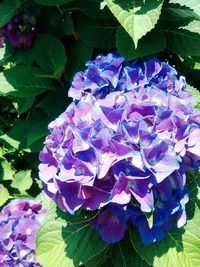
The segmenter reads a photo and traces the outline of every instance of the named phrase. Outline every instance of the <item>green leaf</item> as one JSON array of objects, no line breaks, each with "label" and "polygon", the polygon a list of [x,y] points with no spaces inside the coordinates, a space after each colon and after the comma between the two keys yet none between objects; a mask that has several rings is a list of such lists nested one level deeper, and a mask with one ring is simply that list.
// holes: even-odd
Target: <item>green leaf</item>
[{"label": "green leaf", "polygon": [[187,26],[181,27],[179,28],[187,30],[191,32],[199,34],[200,37],[200,21],[196,20],[194,20],[190,22]]},{"label": "green leaf", "polygon": [[167,44],[167,48],[172,52],[178,55],[186,56],[190,55],[191,56],[199,56],[200,54],[200,48],[199,50],[200,44],[200,34],[190,32],[190,31],[178,29],[173,29],[175,30],[164,30],[166,36]]},{"label": "green leaf", "polygon": [[11,184],[11,187],[18,189],[22,194],[26,194],[26,190],[28,190],[31,186],[33,182],[32,178],[31,177],[31,170],[27,170],[23,171],[20,171],[16,173],[13,180]]},{"label": "green leaf", "polygon": [[147,212],[149,213],[145,213],[146,218],[148,223],[149,228],[151,229],[153,225],[153,219],[154,213],[152,212]]},{"label": "green leaf", "polygon": [[187,78],[188,83],[196,88],[200,89],[199,84],[200,70],[196,69],[189,69],[191,70],[186,69],[185,73],[184,73]]},{"label": "green leaf", "polygon": [[50,35],[45,34],[42,34],[38,35],[34,45],[33,50],[35,60],[44,72],[48,74],[48,77],[53,77],[51,78],[59,79],[63,72],[66,61],[65,49],[62,43],[55,37]]},{"label": "green leaf", "polygon": [[6,46],[5,44],[3,48],[0,48],[0,66],[1,66],[7,63],[7,60],[11,59],[11,55],[10,50],[9,52]]},{"label": "green leaf", "polygon": [[10,53],[12,54],[12,58],[13,62],[21,64],[22,63],[26,64],[27,65],[33,64],[32,63],[34,58],[33,57],[32,49],[28,49],[28,50],[21,48],[10,48]]},{"label": "green leaf", "polygon": [[28,148],[37,141],[43,137],[48,133],[47,126],[50,120],[49,116],[45,113],[41,111],[40,112],[36,112],[28,119],[27,120],[23,120],[17,119],[13,125],[12,129],[5,134],[1,136],[0,135],[0,140],[4,141],[11,145],[12,146],[17,149],[23,149]]},{"label": "green leaf", "polygon": [[[51,117],[54,119],[62,113],[71,102],[71,98],[70,101],[67,97],[66,88],[62,88],[62,89],[54,91],[55,92],[50,92],[46,95],[44,99],[37,104],[37,107],[40,107],[46,113]],[[55,98],[56,100],[56,106],[55,103]]]},{"label": "green leaf", "polygon": [[38,68],[30,66],[19,65],[10,69],[5,70],[5,71],[0,73],[0,94],[7,95],[12,95],[16,96],[25,97],[36,95],[48,90],[55,90],[55,86],[50,79],[41,76],[45,74]]},{"label": "green leaf", "polygon": [[196,14],[200,14],[200,4],[199,0],[170,0],[169,3],[173,4],[177,4],[181,6],[188,7],[193,10]]},{"label": "green leaf", "polygon": [[190,202],[187,208],[187,214],[188,220],[187,225],[180,229],[175,228],[167,234],[165,239],[159,242],[149,245],[144,245],[141,240],[138,233],[132,229],[130,232],[131,240],[133,245],[141,256],[144,259],[155,267],[163,266],[163,262],[167,267],[183,267],[199,267],[200,257],[200,239],[199,222],[200,218],[199,199],[198,200],[199,195],[200,175],[197,177],[193,177],[193,178],[189,185],[190,197]]},{"label": "green leaf", "polygon": [[200,70],[200,62],[195,62],[194,69],[199,70]]},{"label": "green leaf", "polygon": [[104,2],[108,7],[120,23],[132,38],[136,48],[139,40],[155,27],[160,15],[163,2],[162,0],[156,0],[137,1],[131,0],[127,1],[117,0],[104,0]]},{"label": "green leaf", "polygon": [[50,219],[50,216],[54,221],[56,209],[56,205],[54,201],[48,197],[44,191],[43,191],[35,198],[38,200],[42,202],[42,206],[46,209],[47,209],[48,213],[47,214],[47,219],[46,217],[45,221]]},{"label": "green leaf", "polygon": [[78,9],[80,10],[88,16],[94,18],[102,19],[111,18],[113,17],[113,15],[108,8],[109,7],[105,7],[102,9],[100,9],[101,0],[83,0],[85,1],[79,0],[77,0],[72,2],[67,5],[68,8],[73,10],[74,9]]},{"label": "green leaf", "polygon": [[136,50],[133,42],[131,38],[127,33],[122,27],[119,27],[117,32],[117,36],[116,40],[117,42],[117,47],[121,54],[128,60],[132,60],[137,58],[154,54],[164,50],[166,43],[164,35],[160,31],[154,30],[149,33],[140,40],[139,41],[137,49]]},{"label": "green leaf", "polygon": [[114,267],[133,267],[131,266],[138,267],[147,267],[149,266],[140,256],[135,250],[131,243],[129,236],[126,234],[122,241],[121,241],[117,244],[113,246],[112,253],[112,259]]},{"label": "green leaf", "polygon": [[[97,267],[108,267],[109,266],[110,267],[114,267],[114,266],[113,262],[111,258],[107,258],[103,263],[102,265],[98,265]],[[95,267],[97,266],[89,266],[88,267]],[[86,265],[86,267],[88,266]],[[140,267],[142,267],[141,265]]]},{"label": "green leaf", "polygon": [[8,162],[6,158],[2,157],[0,157],[0,180],[13,180],[13,175],[14,177],[15,172],[12,168],[11,164]]},{"label": "green leaf", "polygon": [[70,82],[75,74],[77,72],[81,70],[85,69],[85,63],[91,59],[93,51],[93,48],[84,43],[83,41],[79,40],[74,43],[70,44],[68,48],[68,61],[66,67],[66,80]]},{"label": "green leaf", "polygon": [[77,33],[81,40],[85,42],[87,45],[98,48],[106,49],[110,49],[115,47],[115,45],[116,23],[112,20],[104,19],[106,20],[97,19],[93,19],[82,14],[81,14],[77,17],[76,24],[76,29]]},{"label": "green leaf", "polygon": [[195,106],[198,107],[200,106],[200,91],[198,90],[194,87],[188,84],[187,85],[187,91],[191,93],[193,95],[195,102]]},{"label": "green leaf", "polygon": [[17,11],[21,4],[20,5],[20,0],[3,0],[2,4],[1,2],[0,5],[0,27],[4,26],[13,16],[14,14],[15,16],[16,11]]},{"label": "green leaf", "polygon": [[[101,252],[91,259],[90,259],[86,262],[84,264],[85,267],[99,267],[108,266],[105,263],[106,259],[107,261],[107,257],[106,253],[108,252],[109,254],[109,247],[107,248]],[[110,267],[114,267],[112,264]]]},{"label": "green leaf", "polygon": [[35,2],[40,4],[42,5],[51,6],[62,5],[67,3],[73,0],[34,0]]},{"label": "green leaf", "polygon": [[189,19],[196,20],[200,20],[200,16],[192,10],[184,6],[178,6],[180,7],[174,6],[174,7],[170,5],[171,6],[167,7],[164,11],[166,12],[164,19],[169,20],[180,20]]},{"label": "green leaf", "polygon": [[49,267],[62,266],[73,267],[78,265],[83,264],[94,257],[106,248],[109,245],[102,241],[97,231],[92,230],[89,225],[87,221],[82,218],[82,223],[81,221],[77,222],[77,216],[68,215],[71,217],[76,217],[71,220],[76,219],[75,222],[66,221],[60,218],[55,212],[55,208],[52,208],[47,215],[43,224],[38,233],[36,243],[36,255],[39,261],[43,267]]},{"label": "green leaf", "polygon": [[10,198],[11,198],[11,197],[8,191],[4,186],[0,184],[0,207],[4,204],[5,204],[6,201]]},{"label": "green leaf", "polygon": [[28,111],[32,106],[35,100],[35,97],[12,97],[13,102],[13,106],[14,106],[18,114],[18,116],[22,113],[24,113]]},{"label": "green leaf", "polygon": [[73,34],[74,30],[74,26],[73,21],[71,15],[67,14],[65,14],[65,15],[61,21],[59,25],[60,28],[62,33],[67,34],[65,35],[69,35]]}]

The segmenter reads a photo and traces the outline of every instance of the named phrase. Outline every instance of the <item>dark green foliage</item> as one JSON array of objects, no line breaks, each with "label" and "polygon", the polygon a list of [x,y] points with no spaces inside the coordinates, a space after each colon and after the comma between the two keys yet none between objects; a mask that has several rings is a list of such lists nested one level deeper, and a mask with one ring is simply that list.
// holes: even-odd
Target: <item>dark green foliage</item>
[{"label": "dark green foliage", "polygon": [[199,175],[188,177],[191,200],[187,207],[189,220],[187,226],[181,230],[175,229],[169,233],[165,240],[150,246],[144,246],[135,229],[131,229],[124,240],[114,245],[109,245],[103,242],[96,231],[90,230],[88,214],[67,215],[56,209],[54,204],[40,195],[42,187],[37,175],[38,157],[39,152],[42,148],[45,136],[48,132],[47,124],[64,111],[71,101],[67,96],[68,89],[75,73],[84,69],[85,63],[99,54],[106,54],[111,51],[118,50],[128,60],[132,60],[142,57],[157,57],[176,67],[180,75],[185,75],[189,84],[188,89],[195,97],[196,107],[200,109],[200,99],[199,95],[200,85],[200,0],[71,0],[1,0],[0,5],[0,27],[4,26],[10,19],[22,9],[27,9],[37,20],[38,33],[30,50],[14,48],[6,41],[4,47],[0,49],[0,200],[0,207],[6,203],[9,199],[26,196],[31,198],[39,196],[45,204],[49,212],[44,224],[39,232],[37,240],[37,255],[43,267],[100,267],[142,267],[155,266],[199,267],[200,255],[199,214]]}]

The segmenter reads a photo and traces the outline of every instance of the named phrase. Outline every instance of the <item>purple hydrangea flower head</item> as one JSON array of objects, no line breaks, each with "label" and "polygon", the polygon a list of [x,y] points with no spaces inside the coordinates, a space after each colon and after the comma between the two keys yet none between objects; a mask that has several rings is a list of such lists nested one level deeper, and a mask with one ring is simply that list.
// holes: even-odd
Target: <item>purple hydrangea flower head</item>
[{"label": "purple hydrangea flower head", "polygon": [[32,16],[29,11],[25,10],[23,10],[12,18],[3,28],[3,33],[5,38],[8,39],[9,43],[14,47],[28,49],[32,46],[35,36],[38,30],[36,25],[36,21],[35,17]]},{"label": "purple hydrangea flower head", "polygon": [[[144,243],[154,242],[163,238],[174,222],[180,227],[186,223],[185,205],[188,200],[185,171],[193,172],[200,162],[200,124],[198,118],[200,114],[194,107],[194,100],[192,96],[186,89],[186,83],[184,77],[178,77],[175,69],[166,63],[156,59],[140,60],[127,62],[117,53],[113,53],[106,56],[99,56],[93,61],[86,63],[87,69],[76,74],[69,91],[69,96],[73,97],[73,101],[61,115],[49,124],[50,134],[46,137],[44,149],[40,153],[39,175],[48,196],[56,201],[62,210],[72,213],[81,208],[87,210],[101,210],[97,218],[92,222],[93,228],[98,229],[103,239],[109,242],[116,242],[122,238],[129,222],[133,223],[138,228]],[[146,219],[152,216],[152,226]],[[121,220],[122,209],[126,219]],[[145,236],[148,231],[150,237],[146,241]]]},{"label": "purple hydrangea flower head", "polygon": [[8,205],[3,208],[0,214],[0,266],[9,267],[18,267],[22,266],[27,267],[39,267],[41,266],[38,262],[35,257],[35,241],[37,232],[40,226],[45,215],[46,211],[38,201],[22,199],[11,201]]},{"label": "purple hydrangea flower head", "polygon": [[129,215],[127,211],[127,206],[113,204],[109,204],[107,209],[101,212],[99,216],[98,216],[90,222],[91,227],[94,229],[98,229],[100,234],[105,241],[109,243],[114,243],[121,240],[123,237],[127,228],[127,220],[129,219]]},{"label": "purple hydrangea flower head", "polygon": [[4,44],[4,35],[2,29],[0,29],[0,48],[3,48]]}]

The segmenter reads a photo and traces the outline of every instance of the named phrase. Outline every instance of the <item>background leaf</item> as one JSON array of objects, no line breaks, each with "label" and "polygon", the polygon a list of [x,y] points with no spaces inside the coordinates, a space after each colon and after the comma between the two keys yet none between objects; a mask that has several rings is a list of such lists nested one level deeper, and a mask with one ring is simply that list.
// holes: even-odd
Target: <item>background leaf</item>
[{"label": "background leaf", "polygon": [[200,48],[199,50],[200,44],[200,35],[189,31],[187,30],[176,29],[172,30],[165,30],[166,37],[167,43],[167,48],[172,52],[176,54],[185,56],[189,55],[194,56],[199,56],[200,54]]},{"label": "background leaf", "polygon": [[199,20],[200,18],[200,16],[191,9],[185,6],[169,5],[170,6],[165,9],[166,15],[165,19],[170,20],[175,20],[192,19]]},{"label": "background leaf", "polygon": [[12,128],[5,134],[1,136],[0,135],[0,140],[4,141],[11,145],[12,146],[17,149],[24,149],[29,148],[29,146],[33,144],[40,139],[45,136],[48,132],[47,126],[50,121],[50,117],[45,113],[40,111],[41,112],[36,112],[28,119],[27,120],[23,120],[17,119],[14,124]]},{"label": "background leaf", "polygon": [[143,2],[132,1],[112,0],[104,0],[104,2],[109,8],[113,14],[128,33],[131,36],[136,48],[139,40],[155,27],[160,15],[163,2],[162,0],[147,0]]},{"label": "background leaf", "polygon": [[76,72],[86,69],[85,68],[85,63],[91,59],[94,48],[84,43],[83,41],[79,40],[74,43],[70,43],[68,50],[68,63],[67,61],[65,72],[66,78],[70,83]]},{"label": "background leaf", "polygon": [[197,109],[198,108],[200,107],[200,93],[196,88],[192,86],[187,84],[187,91],[188,91],[193,95]]},{"label": "background leaf", "polygon": [[131,38],[127,33],[122,27],[119,27],[117,33],[116,41],[117,43],[117,47],[120,52],[127,60],[131,60],[135,59],[139,57],[149,56],[153,54],[157,53],[161,51],[165,48],[166,43],[165,38],[162,32],[155,30],[154,30],[150,33],[149,33],[141,39],[140,40],[136,49],[133,42]]},{"label": "background leaf", "polygon": [[43,5],[52,6],[61,5],[69,2],[73,0],[34,0],[35,2],[40,4]]},{"label": "background leaf", "polygon": [[95,19],[86,16],[82,14],[80,14],[77,18],[76,22],[75,29],[80,39],[88,45],[93,47],[105,49],[110,49],[115,47],[115,35],[117,27],[114,21],[106,19],[105,20]]},{"label": "background leaf", "polygon": [[100,9],[101,0],[83,0],[85,1],[80,0],[76,0],[76,1],[71,2],[66,6],[73,9],[74,8],[78,9],[86,15],[93,18],[104,19],[109,18],[113,18],[113,16],[108,7],[104,7],[103,9]]},{"label": "background leaf", "polygon": [[13,180],[11,184],[11,188],[12,187],[19,190],[21,194],[26,194],[26,190],[28,190],[31,186],[33,182],[32,178],[31,177],[31,170],[26,170],[24,171],[20,171],[16,173]]},{"label": "background leaf", "polygon": [[6,161],[8,160],[2,156],[1,158],[0,156],[0,180],[5,180],[3,181],[9,180],[13,180],[13,179],[15,172],[12,167],[10,163],[11,162]]},{"label": "background leaf", "polygon": [[[80,219],[84,221],[77,222],[79,216],[74,216],[76,221],[74,222],[66,221],[57,216],[54,206],[49,212],[45,219],[45,221],[43,225],[38,232],[36,254],[39,260],[43,267],[49,267],[62,266],[73,267],[82,263],[83,264],[105,249],[109,245],[102,241],[98,233],[90,228],[86,219]],[[54,254],[54,257],[50,256]]]},{"label": "background leaf", "polygon": [[20,0],[3,0],[2,4],[1,2],[0,5],[0,27],[4,26],[13,16],[16,12],[20,6],[21,4],[20,5]]},{"label": "background leaf", "polygon": [[112,259],[114,267],[127,267],[131,266],[138,267],[149,267],[149,264],[141,258],[139,254],[136,252],[134,248],[131,244],[128,233],[127,233],[123,240],[121,241],[117,244],[113,246],[112,251]]},{"label": "background leaf", "polygon": [[73,34],[74,30],[74,24],[72,18],[70,14],[65,14],[65,15],[61,21],[60,24],[60,28],[63,33],[67,35]]},{"label": "background leaf", "polygon": [[33,51],[35,60],[44,72],[48,74],[48,76],[57,79],[59,79],[63,72],[66,62],[66,60],[65,49],[63,45],[58,39],[53,36],[52,36],[45,34],[41,34],[39,35],[38,35],[34,45]]},{"label": "background leaf", "polygon": [[18,115],[21,115],[19,114],[24,113],[28,111],[32,106],[35,100],[35,97],[29,96],[31,97],[13,97],[12,100],[13,100],[13,104],[15,108],[18,113]]},{"label": "background leaf", "polygon": [[0,73],[0,94],[7,95],[11,95],[23,97],[31,96],[36,95],[48,90],[54,90],[55,86],[49,78],[42,77],[44,74],[40,69],[35,67],[22,65],[19,65]]},{"label": "background leaf", "polygon": [[11,198],[11,197],[7,189],[1,184],[0,185],[0,207],[5,204],[8,199]]},{"label": "background leaf", "polygon": [[194,33],[196,33],[200,35],[200,21],[198,20],[192,20],[189,24],[183,27],[180,28],[183,29],[184,29]]},{"label": "background leaf", "polygon": [[190,1],[186,0],[170,0],[169,3],[174,4],[179,4],[179,5],[191,8],[192,10],[198,14],[200,14],[200,4],[199,0],[188,0]]}]

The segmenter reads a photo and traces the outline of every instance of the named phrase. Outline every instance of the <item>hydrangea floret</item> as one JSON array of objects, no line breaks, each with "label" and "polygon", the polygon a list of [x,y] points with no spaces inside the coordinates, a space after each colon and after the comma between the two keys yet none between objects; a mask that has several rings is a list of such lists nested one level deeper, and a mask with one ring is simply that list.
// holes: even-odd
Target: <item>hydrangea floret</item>
[{"label": "hydrangea floret", "polygon": [[0,266],[7,267],[39,267],[41,266],[35,257],[35,242],[37,233],[40,226],[44,218],[46,211],[42,206],[40,202],[31,200],[23,199],[13,200],[7,205],[3,208],[0,214]]},{"label": "hydrangea floret", "polygon": [[[1,33],[5,40],[8,40],[10,44],[14,47],[27,49],[31,48],[37,32],[38,32],[38,30],[35,17],[27,10],[23,10],[16,15],[4,26],[0,29],[0,38],[1,40]],[[1,41],[0,40],[0,45],[1,45]]]},{"label": "hydrangea floret", "polygon": [[186,222],[186,215],[185,206],[189,199],[186,183],[186,172],[193,172],[200,164],[200,126],[198,118],[200,114],[194,107],[194,100],[191,94],[187,92],[185,78],[181,76],[178,78],[176,70],[168,64],[155,59],[140,60],[128,62],[118,53],[111,53],[106,56],[98,55],[95,60],[87,63],[87,69],[76,74],[69,90],[69,96],[74,100],[61,115],[49,124],[50,133],[46,138],[44,147],[40,154],[39,174],[44,186],[47,195],[55,201],[62,210],[73,213],[79,209],[90,210],[96,210],[101,209],[96,218],[91,221],[91,226],[98,230],[103,239],[109,243],[113,243],[122,239],[127,228],[132,224],[137,227],[144,243],[148,244],[163,239],[165,235],[176,222],[177,227],[182,227]]}]

